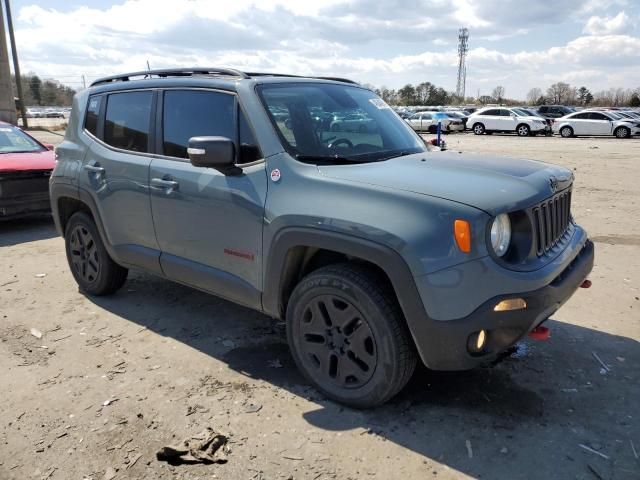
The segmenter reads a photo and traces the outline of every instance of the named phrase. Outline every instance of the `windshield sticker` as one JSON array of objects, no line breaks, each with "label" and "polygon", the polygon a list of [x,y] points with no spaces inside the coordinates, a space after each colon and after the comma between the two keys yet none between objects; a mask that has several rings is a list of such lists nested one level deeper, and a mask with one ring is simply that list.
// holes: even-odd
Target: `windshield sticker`
[{"label": "windshield sticker", "polygon": [[368,100],[371,103],[379,109],[389,109],[390,107],[389,105],[385,103],[382,99],[378,98],[372,98]]},{"label": "windshield sticker", "polygon": [[10,128],[2,127],[1,129],[0,127],[0,132],[12,132],[12,128]]}]

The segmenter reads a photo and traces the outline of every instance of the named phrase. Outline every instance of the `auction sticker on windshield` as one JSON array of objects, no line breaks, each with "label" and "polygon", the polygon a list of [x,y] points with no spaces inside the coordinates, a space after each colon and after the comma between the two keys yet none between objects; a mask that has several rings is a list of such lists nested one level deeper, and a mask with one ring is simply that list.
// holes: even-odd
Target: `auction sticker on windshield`
[{"label": "auction sticker on windshield", "polygon": [[369,99],[369,103],[370,102],[379,109],[386,109],[390,108],[388,104],[381,99],[379,98],[373,98]]}]

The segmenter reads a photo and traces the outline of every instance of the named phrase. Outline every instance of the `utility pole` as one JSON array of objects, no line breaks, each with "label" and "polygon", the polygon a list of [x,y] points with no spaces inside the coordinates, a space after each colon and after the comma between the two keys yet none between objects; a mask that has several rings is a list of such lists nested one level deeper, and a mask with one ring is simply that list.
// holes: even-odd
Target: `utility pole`
[{"label": "utility pole", "polygon": [[18,105],[20,109],[23,122],[23,127],[27,128],[28,126],[26,111],[24,103],[24,98],[22,90],[21,77],[19,66],[18,57],[14,33],[10,4],[10,0],[5,0],[6,13],[12,53],[18,98]]},{"label": "utility pole", "polygon": [[6,39],[4,17],[2,6],[0,4],[0,121],[16,124],[16,111],[11,81],[8,53]]},{"label": "utility pole", "polygon": [[466,57],[468,50],[468,44],[467,44],[469,36],[467,28],[461,28],[459,31],[459,40],[458,51],[459,61],[456,92],[456,96],[465,99],[466,75]]}]

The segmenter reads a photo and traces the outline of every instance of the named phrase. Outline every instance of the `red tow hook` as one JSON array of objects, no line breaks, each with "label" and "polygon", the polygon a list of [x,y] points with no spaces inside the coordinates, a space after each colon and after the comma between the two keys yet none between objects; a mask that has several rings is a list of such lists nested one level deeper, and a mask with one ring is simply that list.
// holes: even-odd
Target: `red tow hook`
[{"label": "red tow hook", "polygon": [[590,280],[586,279],[580,284],[580,288],[589,288],[592,286],[592,282]]},{"label": "red tow hook", "polygon": [[549,339],[550,337],[550,329],[546,327],[542,326],[539,326],[535,328],[527,335],[531,338],[537,341],[545,341]]}]

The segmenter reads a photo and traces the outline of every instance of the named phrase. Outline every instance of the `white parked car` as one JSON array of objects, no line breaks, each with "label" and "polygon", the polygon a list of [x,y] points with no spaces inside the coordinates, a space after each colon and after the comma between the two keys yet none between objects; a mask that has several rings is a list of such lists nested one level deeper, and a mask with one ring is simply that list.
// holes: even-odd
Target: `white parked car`
[{"label": "white parked car", "polygon": [[613,135],[618,138],[628,138],[634,135],[640,134],[640,120],[636,120],[624,117],[612,111],[583,110],[557,119],[553,125],[553,131],[566,138],[580,135],[587,136]]},{"label": "white parked car", "polygon": [[475,112],[468,117],[467,124],[473,131],[477,135],[496,132],[514,132],[521,136],[527,136],[545,132],[546,121],[540,117],[530,115],[529,112],[524,111],[517,108],[491,107],[486,107]]},{"label": "white parked car", "polygon": [[423,132],[436,133],[438,121],[442,123],[442,131],[446,133],[449,132],[460,131],[464,131],[464,124],[461,119],[448,117],[445,112],[418,112],[404,120],[417,132]]}]

